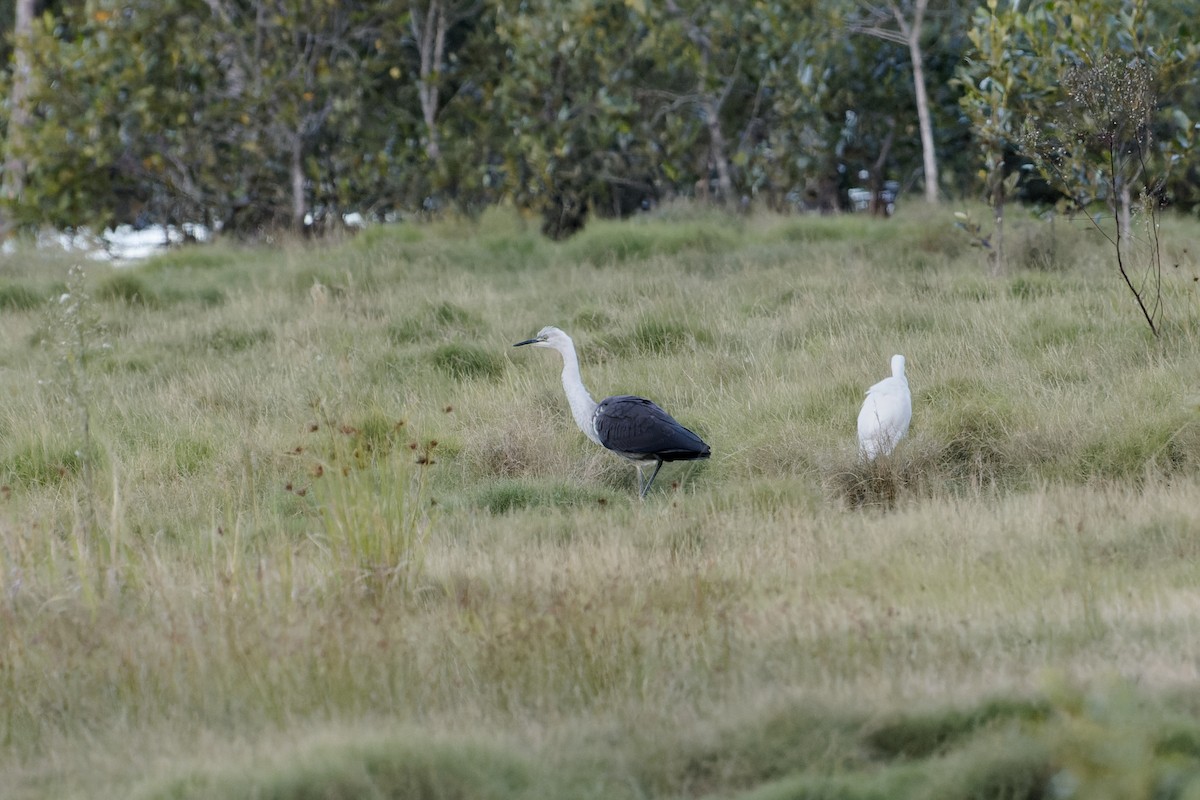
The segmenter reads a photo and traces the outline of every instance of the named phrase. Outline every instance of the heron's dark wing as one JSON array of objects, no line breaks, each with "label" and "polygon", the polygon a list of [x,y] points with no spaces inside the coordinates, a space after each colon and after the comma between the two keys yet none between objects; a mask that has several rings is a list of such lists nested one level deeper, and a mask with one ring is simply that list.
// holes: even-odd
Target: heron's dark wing
[{"label": "heron's dark wing", "polygon": [[710,455],[710,447],[694,433],[680,424],[666,412],[650,400],[634,396],[615,396],[604,399],[597,408],[594,417],[595,429],[601,444],[607,448],[623,455],[653,457],[666,461],[706,458]]}]

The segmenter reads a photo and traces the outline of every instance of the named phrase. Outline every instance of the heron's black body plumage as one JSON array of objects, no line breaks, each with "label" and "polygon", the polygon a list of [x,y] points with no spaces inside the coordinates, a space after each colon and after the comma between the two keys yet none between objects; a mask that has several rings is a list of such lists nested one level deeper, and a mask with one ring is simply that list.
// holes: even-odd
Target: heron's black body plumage
[{"label": "heron's black body plumage", "polygon": [[625,395],[606,398],[597,406],[594,416],[595,429],[601,444],[608,449],[631,460],[656,460],[662,462],[708,458],[711,452],[709,446],[693,432],[682,425],[652,401],[640,397]]}]

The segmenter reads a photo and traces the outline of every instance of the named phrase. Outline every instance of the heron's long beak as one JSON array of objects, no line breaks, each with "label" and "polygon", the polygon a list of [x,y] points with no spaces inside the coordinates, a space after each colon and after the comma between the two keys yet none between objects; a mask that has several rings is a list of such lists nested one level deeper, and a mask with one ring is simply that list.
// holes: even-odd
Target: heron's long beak
[{"label": "heron's long beak", "polygon": [[537,338],[533,338],[527,340],[516,343],[512,346],[516,347],[534,344],[539,341]]}]

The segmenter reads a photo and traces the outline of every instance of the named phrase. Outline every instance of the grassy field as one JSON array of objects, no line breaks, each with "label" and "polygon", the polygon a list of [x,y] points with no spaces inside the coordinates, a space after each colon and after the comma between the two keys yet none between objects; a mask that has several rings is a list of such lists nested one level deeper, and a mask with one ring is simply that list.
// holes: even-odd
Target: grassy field
[{"label": "grassy field", "polygon": [[[0,793],[5,798],[739,798],[1200,798],[1200,223],[1164,223],[1164,337],[1152,338],[1115,270],[1112,249],[1083,223],[1023,221],[1010,232],[1011,270],[993,279],[948,212],[877,221],[856,217],[727,219],[684,209],[625,223],[596,222],[566,244],[551,244],[504,212],[469,223],[375,227],[336,245],[185,249],[121,271],[26,251],[0,260]],[[636,499],[634,469],[586,441],[570,420],[555,352],[510,347],[551,323],[573,334],[592,394],[651,396],[713,447],[710,461],[665,467],[645,503]],[[903,352],[915,403],[911,433],[891,458],[866,468],[856,458],[854,423],[863,392]]]}]

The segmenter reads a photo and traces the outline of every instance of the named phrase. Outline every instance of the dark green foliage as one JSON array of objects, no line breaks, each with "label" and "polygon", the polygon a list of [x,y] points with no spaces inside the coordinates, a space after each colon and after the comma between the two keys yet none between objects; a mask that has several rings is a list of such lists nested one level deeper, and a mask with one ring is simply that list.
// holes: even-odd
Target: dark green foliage
[{"label": "dark green foliage", "polygon": [[44,298],[28,287],[20,284],[6,283],[0,286],[0,310],[11,311],[24,311],[36,308],[44,302]]},{"label": "dark green foliage", "polygon": [[501,375],[505,367],[505,361],[498,355],[491,351],[475,345],[460,343],[450,343],[438,347],[431,355],[431,363],[439,370],[453,378],[461,380],[474,378],[493,379]]}]

